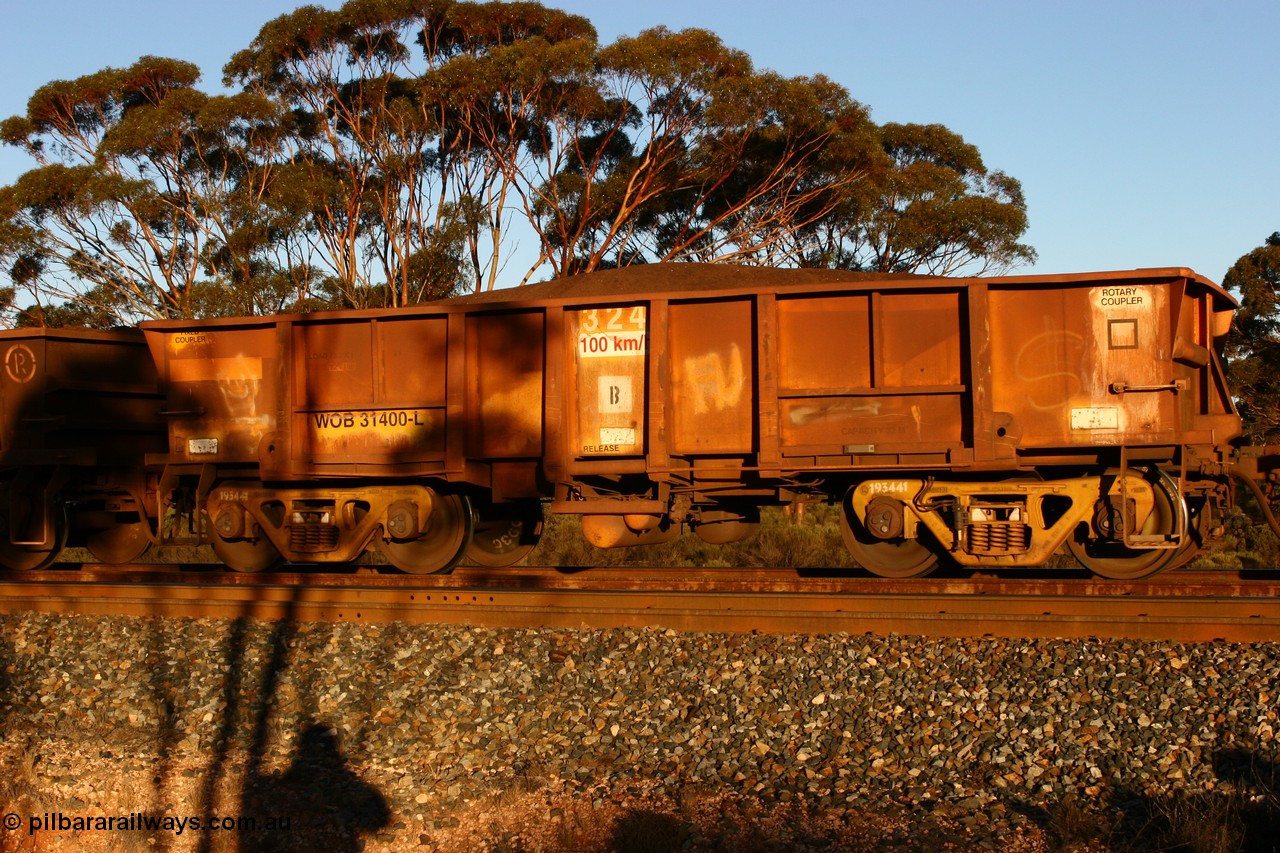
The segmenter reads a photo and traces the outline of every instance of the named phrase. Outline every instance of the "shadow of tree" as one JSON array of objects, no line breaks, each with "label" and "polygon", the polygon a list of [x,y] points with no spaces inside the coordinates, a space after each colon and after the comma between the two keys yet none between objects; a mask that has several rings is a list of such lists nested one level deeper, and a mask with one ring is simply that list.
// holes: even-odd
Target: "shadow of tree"
[{"label": "shadow of tree", "polygon": [[[218,790],[225,773],[240,715],[241,699],[245,692],[246,636],[250,624],[247,619],[242,618],[232,621],[225,656],[227,667],[222,687],[224,711],[214,740],[211,759],[205,774],[200,799],[202,833],[197,849],[199,853],[211,853],[215,837],[212,825],[218,806]],[[260,700],[266,705],[268,700],[264,697]]]},{"label": "shadow of tree", "polygon": [[[166,798],[171,786],[181,736],[178,707],[180,698],[177,686],[166,677],[166,670],[159,665],[165,654],[165,634],[153,620],[146,628],[147,670],[150,690],[160,710],[160,718],[155,737],[155,764],[152,776],[152,794],[151,813],[162,814],[166,811]],[[173,835],[167,832],[154,832],[149,834],[148,842],[157,853],[165,853],[171,848]]]},{"label": "shadow of tree", "polygon": [[1213,766],[1216,774],[1220,780],[1232,782],[1237,785],[1255,788],[1274,799],[1280,796],[1280,762],[1263,759],[1252,751],[1238,748],[1220,750],[1213,755]]},{"label": "shadow of tree", "polygon": [[[296,590],[284,618],[273,622],[264,638],[261,623],[242,618],[230,622],[223,659],[226,670],[221,687],[222,711],[203,778],[199,799],[201,833],[197,849],[201,853],[226,849],[227,838],[235,838],[240,851],[335,851],[341,853],[363,849],[362,835],[388,825],[391,814],[384,796],[350,767],[340,747],[337,727],[311,719],[295,726],[282,719],[281,688],[289,674],[299,625],[295,620]],[[274,730],[277,736],[292,727],[297,733],[295,750],[288,768],[278,773],[264,771]],[[234,789],[237,775],[241,781],[235,809],[229,811],[225,788]],[[304,688],[304,698],[310,697],[311,690]],[[236,826],[227,825],[228,816]]]},{"label": "shadow of tree", "polygon": [[[0,742],[10,738],[9,721],[12,709],[9,699],[15,691],[15,680],[9,673],[12,665],[16,669],[15,654],[11,636],[13,618],[6,614],[0,614]],[[0,776],[0,804],[9,809],[27,805],[23,802],[18,768],[6,766]],[[0,830],[0,853],[16,853],[20,848],[21,840],[17,833]]]},{"label": "shadow of tree", "polygon": [[7,723],[12,710],[8,697],[12,695],[14,688],[14,679],[10,674],[11,664],[16,664],[13,643],[10,637],[12,630],[10,623],[15,621],[8,614],[0,615],[0,738],[4,738],[7,734]]},{"label": "shadow of tree", "polygon": [[1099,849],[1124,853],[1155,853],[1159,851],[1186,850],[1201,853],[1274,853],[1280,846],[1280,765],[1250,750],[1235,748],[1216,751],[1209,760],[1219,781],[1227,784],[1214,791],[1179,791],[1157,797],[1123,786],[1111,790],[1098,802],[1070,796],[1046,806],[1012,800],[1008,806],[1028,818],[1052,837],[1058,850]]}]

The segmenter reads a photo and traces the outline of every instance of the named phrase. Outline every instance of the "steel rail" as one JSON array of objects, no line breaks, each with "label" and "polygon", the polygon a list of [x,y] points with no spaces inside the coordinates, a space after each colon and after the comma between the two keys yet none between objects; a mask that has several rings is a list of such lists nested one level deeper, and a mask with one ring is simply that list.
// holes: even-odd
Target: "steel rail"
[{"label": "steel rail", "polygon": [[260,584],[265,582],[320,586],[356,585],[425,588],[527,588],[645,590],[819,592],[848,592],[1043,595],[1209,595],[1247,597],[1280,595],[1280,569],[1179,570],[1136,582],[1098,579],[1081,570],[1014,570],[1002,575],[958,570],[951,574],[941,572],[925,578],[891,579],[870,576],[853,569],[718,568],[709,570],[686,567],[521,567],[498,569],[461,566],[448,575],[411,575],[372,566],[336,568],[317,566],[305,571],[296,570],[255,574],[230,572],[218,564],[139,564],[124,566],[86,563],[63,565],[39,572],[0,572],[0,581],[25,581],[39,578],[93,580],[124,583],[195,582],[211,585]]},{"label": "steel rail", "polygon": [[[922,583],[840,578],[796,578],[796,573],[730,569],[722,579],[684,573],[685,583],[674,583],[682,570],[629,569],[568,575],[554,570],[521,569],[504,573],[470,569],[448,577],[417,577],[369,573],[317,575],[241,575],[217,573],[124,572],[105,578],[102,573],[50,571],[0,577],[0,613],[30,610],[77,614],[457,624],[496,628],[584,628],[642,627],[705,632],[826,633],[1079,638],[1090,637],[1182,641],[1280,642],[1280,585],[1202,576],[1187,584],[1124,583],[1065,580],[1050,583],[988,579]],[[509,583],[498,587],[496,574]]]}]

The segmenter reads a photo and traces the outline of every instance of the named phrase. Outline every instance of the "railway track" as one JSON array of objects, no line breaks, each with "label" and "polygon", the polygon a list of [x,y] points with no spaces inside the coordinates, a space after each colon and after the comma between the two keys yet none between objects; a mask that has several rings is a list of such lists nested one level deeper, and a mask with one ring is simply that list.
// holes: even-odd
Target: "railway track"
[{"label": "railway track", "polygon": [[1193,641],[1280,642],[1280,572],[1182,571],[1143,582],[1105,582],[1049,572],[1030,580],[984,576],[897,581],[814,571],[736,569],[694,576],[682,569],[637,568],[574,570],[530,568],[499,570],[463,568],[448,576],[382,574],[368,568],[340,573],[237,574],[152,565],[110,569],[85,564],[79,572],[64,569],[0,574],[0,612],[32,611],[108,615],[464,624],[486,627],[646,627],[708,632],[917,634],[930,636],[1087,637]]}]

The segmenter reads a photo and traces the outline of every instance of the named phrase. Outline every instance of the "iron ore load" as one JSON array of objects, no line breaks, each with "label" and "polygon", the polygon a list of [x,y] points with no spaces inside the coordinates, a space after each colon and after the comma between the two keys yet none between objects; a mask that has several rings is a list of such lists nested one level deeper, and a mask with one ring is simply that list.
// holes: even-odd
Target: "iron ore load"
[{"label": "iron ore load", "polygon": [[1239,481],[1266,505],[1276,459],[1268,448],[1239,447],[1241,426],[1224,379],[1221,346],[1237,303],[1222,288],[1186,269],[960,279],[674,263],[607,271],[408,308],[141,324],[151,359],[140,358],[137,333],[0,332],[5,364],[0,454],[6,473],[0,563],[15,569],[47,565],[69,537],[106,562],[127,562],[187,521],[231,569],[256,572],[281,562],[347,564],[373,548],[406,573],[446,572],[463,559],[496,569],[521,561],[536,543],[545,512],[579,516],[585,538],[601,548],[659,543],[688,530],[719,544],[750,536],[765,506],[814,501],[837,503],[844,540],[860,566],[885,577],[923,576],[941,562],[976,568],[1036,567],[1065,550],[1097,575],[1128,580],[1188,563],[1219,534]]}]

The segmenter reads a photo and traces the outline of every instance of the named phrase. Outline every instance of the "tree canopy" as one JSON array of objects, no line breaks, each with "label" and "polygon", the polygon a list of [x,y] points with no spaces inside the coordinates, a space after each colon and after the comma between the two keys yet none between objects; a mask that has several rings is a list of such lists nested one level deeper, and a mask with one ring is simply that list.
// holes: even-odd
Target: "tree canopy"
[{"label": "tree canopy", "polygon": [[1280,440],[1280,232],[1273,232],[1262,245],[1240,258],[1225,275],[1222,285],[1240,294],[1241,301],[1227,343],[1229,381],[1248,435],[1256,445]]},{"label": "tree canopy", "polygon": [[762,69],[707,30],[654,28],[601,46],[589,20],[531,2],[460,2],[456,0],[352,0],[335,10],[306,5],[268,22],[223,68],[224,95],[200,91],[198,68],[175,58],[143,57],[132,66],[49,84],[32,95],[26,114],[0,122],[0,142],[26,150],[39,165],[0,191],[0,262],[11,278],[3,297],[16,323],[107,325],[155,316],[189,317],[345,306],[404,305],[454,293],[639,263],[702,261],[954,274],[1008,269],[1034,259],[1034,250],[1019,241],[1027,226],[1026,203],[1017,180],[986,168],[976,147],[941,125],[877,125],[843,87],[822,75],[789,78]]}]

